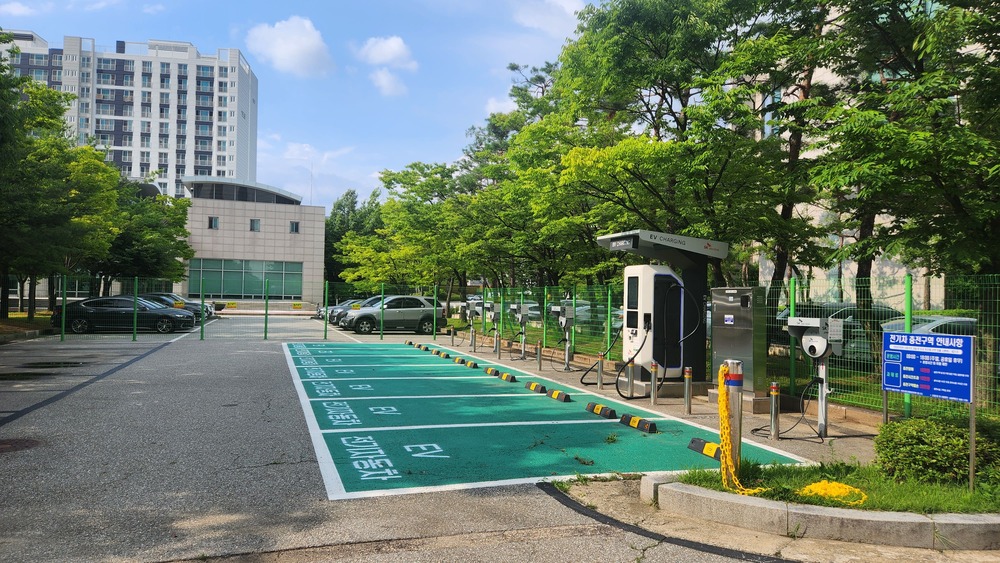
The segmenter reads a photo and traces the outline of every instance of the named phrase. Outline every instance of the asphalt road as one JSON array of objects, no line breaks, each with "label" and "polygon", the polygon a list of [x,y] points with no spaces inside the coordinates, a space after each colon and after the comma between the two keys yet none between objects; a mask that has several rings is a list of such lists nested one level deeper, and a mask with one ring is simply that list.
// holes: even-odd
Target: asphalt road
[{"label": "asphalt road", "polygon": [[[166,338],[152,335],[135,342],[116,336],[60,341],[57,336],[0,345],[0,561],[174,561],[178,560],[277,561],[365,560],[370,561],[718,561],[771,559],[677,541],[600,517],[547,486],[525,485],[338,501],[328,501],[300,405],[281,348],[281,339],[199,339],[197,332]],[[332,330],[330,340],[354,337]]]}]

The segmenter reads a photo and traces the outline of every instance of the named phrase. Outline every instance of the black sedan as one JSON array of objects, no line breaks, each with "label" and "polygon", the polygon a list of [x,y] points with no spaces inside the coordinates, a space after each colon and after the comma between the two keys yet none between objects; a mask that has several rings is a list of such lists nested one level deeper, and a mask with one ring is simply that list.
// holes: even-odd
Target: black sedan
[{"label": "black sedan", "polygon": [[[100,330],[117,330],[132,331],[134,321],[137,329],[155,331],[159,333],[170,333],[180,329],[190,329],[194,327],[195,321],[194,314],[189,311],[159,304],[143,299],[126,296],[97,297],[67,304],[65,308],[65,325],[69,331],[79,334]],[[51,318],[52,327],[61,327],[63,320],[63,312],[61,307],[57,307]]]},{"label": "black sedan", "polygon": [[139,298],[170,307],[190,311],[194,316],[196,322],[201,322],[206,313],[208,307],[202,308],[200,304],[191,304],[186,301],[182,301],[169,296],[165,294],[149,293],[151,294],[140,294]]}]

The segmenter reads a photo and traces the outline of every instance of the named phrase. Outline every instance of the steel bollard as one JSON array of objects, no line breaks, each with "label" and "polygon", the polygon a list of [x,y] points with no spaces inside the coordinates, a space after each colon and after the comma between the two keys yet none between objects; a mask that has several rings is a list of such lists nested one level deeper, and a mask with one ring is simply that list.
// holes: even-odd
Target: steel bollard
[{"label": "steel bollard", "polygon": [[780,410],[780,388],[778,382],[772,380],[770,387],[770,434],[769,438],[774,441],[779,440],[780,436],[779,418]]},{"label": "steel bollard", "polygon": [[537,340],[535,349],[537,362],[537,369],[541,372],[542,366],[542,340]]},{"label": "steel bollard", "polygon": [[684,367],[683,371],[684,383],[684,406],[685,414],[690,415],[692,412],[691,408],[692,392],[692,367]]},{"label": "steel bollard", "polygon": [[651,369],[651,386],[650,391],[651,405],[657,405],[657,400],[658,390],[657,386],[658,380],[658,366],[657,361],[653,360],[650,367]]},{"label": "steel bollard", "polygon": [[634,392],[634,372],[635,366],[634,361],[630,361],[627,365],[627,390],[629,399],[633,398]]},{"label": "steel bollard", "polygon": [[476,351],[476,335],[475,328],[471,326],[470,331],[470,337],[472,352],[475,353]]},{"label": "steel bollard", "polygon": [[598,356],[597,369],[597,390],[603,390],[603,378],[604,358],[604,354],[600,352]]},{"label": "steel bollard", "polygon": [[450,346],[454,348],[455,342],[455,334],[456,332],[455,327],[449,327],[450,341]]},{"label": "steel bollard", "polygon": [[729,369],[722,384],[727,386],[730,419],[729,424],[731,432],[729,445],[732,456],[734,475],[730,476],[734,479],[738,478],[740,468],[742,436],[742,398],[744,378],[743,369],[743,362],[738,360],[724,360]]}]

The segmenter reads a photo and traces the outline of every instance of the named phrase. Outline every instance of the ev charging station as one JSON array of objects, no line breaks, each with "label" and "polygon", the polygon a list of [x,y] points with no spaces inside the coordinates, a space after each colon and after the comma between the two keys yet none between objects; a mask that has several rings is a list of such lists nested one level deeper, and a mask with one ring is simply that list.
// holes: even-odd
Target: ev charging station
[{"label": "ev charging station", "polygon": [[667,265],[642,265],[625,267],[625,289],[623,339],[623,355],[626,360],[632,358],[639,371],[639,387],[649,382],[650,390],[658,388],[652,379],[652,362],[656,362],[659,377],[668,382],[682,383],[685,367],[691,368],[692,381],[702,383],[709,381],[706,371],[706,331],[703,305],[708,293],[708,262],[709,258],[724,259],[728,254],[728,243],[645,230],[634,230],[598,237],[598,244],[611,251],[630,252]]},{"label": "ev charging station", "polygon": [[514,336],[520,338],[521,357],[517,358],[522,360],[526,359],[526,329],[529,318],[529,305],[525,304],[511,304],[509,307],[510,311],[515,317],[516,322],[519,326],[519,333]]},{"label": "ev charging station", "polygon": [[570,364],[573,358],[572,347],[572,328],[574,324],[575,314],[574,306],[570,305],[552,305],[551,312],[557,316],[559,325],[563,332],[563,341],[565,345],[564,352],[564,371],[571,371]]},{"label": "ev charging station", "polygon": [[800,317],[788,317],[788,332],[800,341],[803,352],[814,360],[817,368],[818,400],[818,433],[821,438],[827,438],[828,414],[828,396],[832,391],[829,387],[827,373],[827,358],[832,355],[838,355],[842,354],[843,336],[843,319]]}]

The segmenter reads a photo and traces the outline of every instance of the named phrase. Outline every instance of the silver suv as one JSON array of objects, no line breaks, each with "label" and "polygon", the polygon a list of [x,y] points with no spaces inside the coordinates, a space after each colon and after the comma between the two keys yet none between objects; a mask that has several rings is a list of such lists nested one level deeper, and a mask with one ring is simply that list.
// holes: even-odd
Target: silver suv
[{"label": "silver suv", "polygon": [[413,330],[419,334],[433,334],[436,322],[437,327],[445,326],[447,321],[442,308],[433,303],[433,298],[420,296],[386,296],[383,302],[355,310],[350,310],[339,325],[343,328],[352,329],[359,334],[366,334],[379,330],[379,321],[385,319],[381,330]]}]

